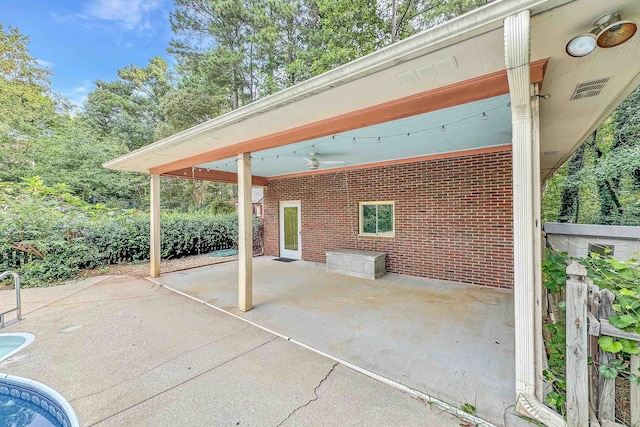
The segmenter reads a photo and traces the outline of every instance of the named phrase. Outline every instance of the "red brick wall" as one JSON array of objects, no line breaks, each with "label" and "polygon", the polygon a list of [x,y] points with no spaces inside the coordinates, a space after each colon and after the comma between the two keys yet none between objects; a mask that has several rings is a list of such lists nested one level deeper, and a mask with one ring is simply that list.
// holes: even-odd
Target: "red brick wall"
[{"label": "red brick wall", "polygon": [[[270,181],[265,191],[265,254],[278,257],[279,247],[279,201],[300,200],[302,216],[302,256],[304,260],[325,263],[325,250],[344,248],[387,252],[387,272],[498,287],[513,287],[512,250],[512,206],[511,151],[502,151],[461,157],[298,177]],[[358,201],[395,200],[395,238],[358,236]]]}]

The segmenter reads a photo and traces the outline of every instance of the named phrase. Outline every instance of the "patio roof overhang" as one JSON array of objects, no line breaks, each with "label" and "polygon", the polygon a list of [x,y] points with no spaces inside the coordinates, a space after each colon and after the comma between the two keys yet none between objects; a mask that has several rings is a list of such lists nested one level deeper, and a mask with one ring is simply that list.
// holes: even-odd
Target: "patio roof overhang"
[{"label": "patio roof overhang", "polygon": [[[349,168],[367,167],[386,162],[417,161],[433,156],[453,156],[480,150],[512,149],[513,207],[513,249],[516,355],[516,399],[520,411],[551,426],[565,426],[566,422],[542,403],[542,362],[540,248],[540,180],[549,177],[640,82],[640,36],[614,49],[599,49],[583,59],[568,57],[564,45],[576,35],[590,30],[593,19],[608,12],[622,11],[625,19],[640,21],[640,3],[636,0],[506,0],[493,3],[473,12],[271,96],[106,163],[107,168],[151,173],[151,276],[160,275],[160,226],[159,175],[228,181],[239,179],[239,307],[243,312],[252,309],[251,202],[251,183],[263,185],[271,179],[317,171],[305,171],[305,165],[293,162],[316,144],[328,155],[340,156]],[[584,84],[589,89],[578,97],[575,91]],[[537,97],[540,92],[552,95],[548,100]],[[414,132],[424,135],[421,139],[410,138]]]},{"label": "patio roof overhang", "polygon": [[[347,167],[502,145],[510,143],[509,127],[500,111],[488,113],[490,120],[471,120],[502,101],[501,95],[509,95],[504,61],[503,20],[521,10],[531,10],[532,82],[541,82],[541,90],[552,97],[542,102],[540,114],[541,152],[541,175],[544,180],[562,164],[579,145],[640,82],[640,64],[629,59],[640,57],[640,36],[614,49],[600,49],[585,58],[571,58],[565,52],[565,43],[578,33],[588,30],[594,18],[611,10],[622,10],[626,19],[640,21],[640,3],[630,0],[599,1],[595,0],[506,0],[496,2],[280,92],[105,163],[106,168],[235,183],[235,155],[247,151],[262,162],[253,161],[254,185],[264,185],[269,178],[307,171],[302,158],[317,141],[324,145],[325,160],[342,159]],[[577,84],[601,78],[608,79],[598,96],[571,100]],[[382,138],[382,144],[376,144],[378,136],[401,134],[400,129],[428,131],[429,144],[420,143],[419,138]],[[487,142],[473,146],[451,143],[465,140],[467,134],[484,135]],[[463,133],[438,132],[441,125],[458,122],[457,130],[464,129]],[[329,147],[324,139],[334,137],[340,143]],[[354,137],[367,146],[350,147]]]}]

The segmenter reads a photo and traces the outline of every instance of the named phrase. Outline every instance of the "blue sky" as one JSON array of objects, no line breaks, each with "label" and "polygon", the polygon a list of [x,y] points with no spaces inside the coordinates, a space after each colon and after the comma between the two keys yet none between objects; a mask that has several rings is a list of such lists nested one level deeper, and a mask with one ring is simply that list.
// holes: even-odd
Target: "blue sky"
[{"label": "blue sky", "polygon": [[111,81],[117,78],[117,70],[131,64],[143,66],[154,56],[161,56],[169,60],[166,50],[171,36],[169,16],[173,0],[0,0],[0,22],[6,26],[11,25],[19,28],[22,33],[30,38],[30,54],[54,73],[51,78],[53,90],[67,97],[76,105],[81,105],[87,94],[93,90],[95,80]]}]

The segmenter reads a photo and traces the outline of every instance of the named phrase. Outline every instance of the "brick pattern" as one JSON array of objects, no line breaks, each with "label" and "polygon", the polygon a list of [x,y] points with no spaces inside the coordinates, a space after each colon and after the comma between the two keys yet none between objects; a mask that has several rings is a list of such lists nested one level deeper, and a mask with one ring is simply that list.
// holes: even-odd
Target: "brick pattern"
[{"label": "brick pattern", "polygon": [[[511,151],[491,153],[316,175],[311,175],[270,181],[265,190],[265,254],[278,257],[279,247],[279,201],[300,200],[302,216],[302,256],[304,260],[325,263],[325,250],[342,248],[387,252],[387,272],[494,287],[513,288],[512,243],[512,198]],[[358,236],[358,201],[395,200],[395,238]]]}]

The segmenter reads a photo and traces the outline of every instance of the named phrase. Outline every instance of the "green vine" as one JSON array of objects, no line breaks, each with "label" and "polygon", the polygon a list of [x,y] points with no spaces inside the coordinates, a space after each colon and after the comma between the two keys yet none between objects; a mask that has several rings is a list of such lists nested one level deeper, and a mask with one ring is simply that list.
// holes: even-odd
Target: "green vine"
[{"label": "green vine", "polygon": [[[610,324],[625,331],[640,333],[640,265],[637,260],[621,261],[609,256],[602,256],[592,253],[590,257],[574,259],[587,268],[588,275],[600,289],[608,289],[614,294],[613,315],[609,316]],[[543,326],[545,333],[545,344],[548,357],[548,368],[542,374],[552,389],[545,397],[545,402],[562,414],[566,414],[566,362],[565,358],[566,344],[566,331],[564,317],[565,301],[560,301],[557,308],[562,312],[562,319],[556,319],[555,323],[548,323]],[[640,384],[640,372],[630,372],[629,356],[640,353],[638,342],[631,340],[607,336],[603,336],[597,341],[601,349],[614,355],[610,362],[598,366],[598,370],[604,378],[613,379],[619,376],[623,376],[636,384]],[[544,284],[550,294],[560,294],[566,286],[566,267],[572,259],[566,253],[549,250],[542,264]]]}]

